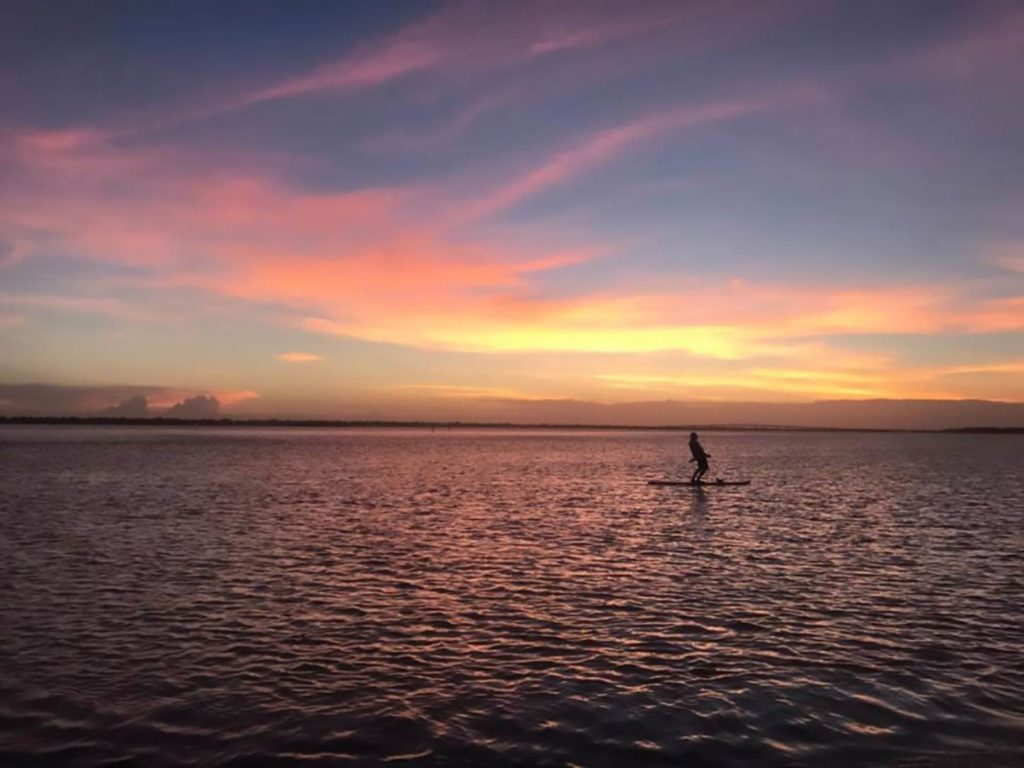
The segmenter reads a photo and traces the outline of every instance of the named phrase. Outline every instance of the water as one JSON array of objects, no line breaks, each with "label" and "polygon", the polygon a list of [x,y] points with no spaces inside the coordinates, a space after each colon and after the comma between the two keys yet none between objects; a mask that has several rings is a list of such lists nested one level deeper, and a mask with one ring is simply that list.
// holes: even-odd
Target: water
[{"label": "water", "polygon": [[753,479],[749,488],[653,488],[644,479],[687,474],[685,435],[676,433],[474,432],[7,427],[0,434],[0,763],[194,765],[334,764],[501,765],[1024,765],[1024,449],[1021,436],[706,433],[715,472]]}]

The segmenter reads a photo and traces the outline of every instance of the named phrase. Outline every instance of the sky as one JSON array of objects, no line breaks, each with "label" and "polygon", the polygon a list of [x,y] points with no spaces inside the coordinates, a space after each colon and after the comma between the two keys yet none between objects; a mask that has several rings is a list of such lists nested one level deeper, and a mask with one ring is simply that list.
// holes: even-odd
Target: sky
[{"label": "sky", "polygon": [[682,419],[678,404],[714,404],[728,422],[730,403],[763,404],[742,419],[775,423],[791,408],[821,400],[1024,400],[1024,5],[1013,0],[615,2],[580,0],[549,2],[64,2],[2,0],[0,43],[0,414],[93,414],[558,421],[577,412],[601,421],[645,403],[645,423]]}]

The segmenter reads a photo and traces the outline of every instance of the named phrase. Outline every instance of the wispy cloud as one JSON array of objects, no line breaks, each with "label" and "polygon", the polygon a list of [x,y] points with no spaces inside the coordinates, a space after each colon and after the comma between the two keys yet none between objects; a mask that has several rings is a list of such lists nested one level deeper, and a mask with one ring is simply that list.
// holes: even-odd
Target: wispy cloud
[{"label": "wispy cloud", "polygon": [[983,262],[1011,272],[1024,273],[1024,241],[1007,241],[988,245],[984,250],[982,256]]},{"label": "wispy cloud", "polygon": [[578,139],[571,146],[548,157],[536,167],[510,181],[478,202],[467,206],[467,218],[483,216],[516,204],[527,198],[564,183],[592,169],[612,161],[631,146],[662,137],[674,131],[727,122],[768,110],[786,108],[820,101],[823,91],[818,87],[808,83],[776,92],[750,98],[716,101],[657,112],[611,128],[605,129]]},{"label": "wispy cloud", "polygon": [[968,31],[958,30],[957,34],[913,54],[906,62],[911,71],[933,77],[959,79],[981,76],[995,69],[1003,76],[1015,77],[1019,81],[1023,78],[1020,69],[1024,47],[1024,11],[1017,3],[998,3],[988,7],[997,9],[995,13],[979,14],[980,20]]},{"label": "wispy cloud", "polygon": [[[1019,12],[963,29],[923,51],[892,48],[895,74],[862,55],[849,81],[835,75],[847,59],[802,78],[793,74],[797,60],[826,61],[817,46],[781,56],[770,39],[712,50],[706,30],[743,27],[743,16],[769,17],[787,2],[756,13],[735,4],[572,2],[519,3],[497,14],[488,3],[455,3],[307,70],[241,86],[213,100],[151,116],[126,110],[90,125],[0,131],[1,326],[23,321],[29,334],[85,314],[146,326],[238,310],[239,323],[289,323],[257,358],[298,364],[332,360],[303,372],[326,380],[350,361],[325,346],[343,341],[306,338],[324,357],[303,350],[302,331],[392,345],[410,359],[455,357],[499,362],[534,354],[534,364],[571,368],[564,379],[473,382],[404,369],[408,386],[444,398],[557,396],[562,390],[704,396],[770,391],[786,396],[923,396],[984,391],[1021,374],[1012,360],[960,369],[952,352],[949,366],[900,369],[899,355],[864,361],[837,345],[845,337],[1017,334],[1024,331],[1024,302],[1016,281],[1023,269],[1013,216],[1002,231],[968,232],[964,242],[995,242],[980,256],[967,245],[961,266],[975,277],[944,281],[926,249],[940,237],[913,232],[921,220],[893,225],[872,217],[884,204],[927,207],[930,226],[951,232],[935,262],[955,259],[957,232],[939,220],[962,215],[944,187],[903,176],[894,192],[878,168],[894,159],[931,159],[930,133],[905,130],[948,107],[946,101],[909,102],[981,74],[1009,84],[1023,26]],[[648,151],[636,168],[636,187],[665,193],[622,202],[623,211],[582,211],[571,229],[557,206],[613,165]],[[761,168],[724,169],[776,150],[796,156],[815,183],[786,186]],[[351,137],[335,137],[332,126],[306,120],[316,99],[349,98],[368,114],[351,113]],[[510,138],[503,129],[470,147],[491,119],[520,108],[541,113],[545,130]],[[203,394],[226,406],[251,399],[261,382],[253,390],[184,388],[147,394],[157,409]],[[748,232],[744,261],[704,259],[723,226]],[[653,242],[692,242],[693,260],[632,248],[632,234],[649,226]],[[988,149],[973,171],[979,197],[1015,183],[997,174]],[[864,258],[862,271],[845,262],[842,283],[803,266]],[[898,109],[863,108],[882,83],[901,95]],[[694,167],[710,195],[689,195],[673,173]],[[815,257],[786,253],[789,230],[806,232]],[[758,206],[724,223],[733,200],[744,199],[754,183]],[[189,124],[256,106],[243,136],[235,119]],[[991,212],[960,198],[965,222],[991,221]],[[526,222],[510,213],[528,202],[544,215]],[[914,237],[923,242],[920,253],[898,264]],[[234,145],[263,146],[267,154],[245,154]],[[887,264],[872,249],[894,243]],[[270,365],[265,375],[287,378],[285,367]],[[666,159],[653,180],[645,166]],[[822,152],[800,153],[813,140]],[[605,362],[600,371],[576,361]]]},{"label": "wispy cloud", "polygon": [[627,9],[616,3],[578,1],[553,3],[543,0],[504,6],[499,14],[489,3],[461,2],[445,5],[440,11],[380,39],[357,46],[354,50],[308,71],[222,97],[217,101],[136,126],[136,130],[161,129],[263,104],[319,94],[344,94],[379,86],[419,74],[441,70],[491,69],[575,50],[590,48],[658,29],[691,22],[707,22],[706,16],[743,19],[743,14],[710,12],[705,8],[676,3],[647,3]]},{"label": "wispy cloud", "polygon": [[[461,239],[430,219],[433,212],[454,210],[474,216],[503,209],[610,161],[632,145],[682,129],[815,102],[821,95],[816,87],[796,87],[758,96],[663,111],[593,134],[460,210],[460,199],[442,187],[368,190],[321,194],[301,191],[262,175],[235,176],[215,170],[205,173],[193,162],[183,170],[162,155],[123,155],[98,188],[76,172],[78,162],[99,164],[109,151],[87,139],[31,140],[35,153],[69,155],[70,163],[30,165],[27,188],[42,187],[47,198],[6,191],[4,217],[21,226],[62,233],[68,247],[85,256],[143,269],[138,285],[190,287],[247,301],[278,303],[305,312],[305,329],[426,348],[497,352],[534,350],[644,353],[672,349],[716,359],[735,359],[761,351],[777,337],[864,334],[1012,331],[1023,327],[1020,298],[975,299],[948,286],[798,288],[781,284],[710,281],[684,282],[658,293],[626,286],[564,298],[535,296],[536,279],[591,260],[614,245],[585,245],[572,250],[512,247],[488,237]],[[6,300],[15,306],[96,312],[131,319],[153,319],[153,312],[141,303],[114,297],[21,294]],[[135,188],[133,168],[146,166],[149,184],[158,181],[159,196]]]},{"label": "wispy cloud", "polygon": [[[71,183],[71,195],[24,201],[12,194],[4,215],[23,225],[63,233],[68,245],[84,256],[145,269],[137,285],[190,287],[246,301],[278,303],[305,312],[305,329],[434,349],[504,352],[533,350],[646,353],[674,349],[710,358],[735,359],[762,351],[778,337],[862,334],[1011,331],[1023,328],[1020,298],[975,299],[950,287],[920,285],[901,289],[874,285],[845,288],[725,281],[682,282],[659,293],[635,288],[585,292],[567,299],[535,296],[535,279],[607,254],[609,247],[584,246],[574,250],[524,249],[482,237],[465,241],[431,224],[424,212],[456,204],[443,190],[368,190],[337,194],[311,194],[259,176],[241,177],[166,167],[151,157],[148,168],[182,193],[173,197],[136,194],[128,172],[104,178],[122,180],[123,192],[89,195],[87,183],[62,166],[35,168],[49,190]],[[799,88],[753,99],[729,101],[663,112],[596,134],[507,183],[471,210],[474,215],[508,206],[608,161],[633,144],[674,130],[805,103],[819,92]],[[114,297],[21,294],[6,298],[10,306],[96,312],[129,319],[158,319],[145,304]],[[52,151],[90,153],[93,145],[70,140]]]},{"label": "wispy cloud", "polygon": [[[0,293],[0,306],[19,307],[24,311],[32,310],[61,313],[99,315],[138,322],[162,322],[170,319],[168,315],[143,306],[133,301],[105,296],[90,296],[53,294]],[[19,315],[20,320],[25,319]]]}]

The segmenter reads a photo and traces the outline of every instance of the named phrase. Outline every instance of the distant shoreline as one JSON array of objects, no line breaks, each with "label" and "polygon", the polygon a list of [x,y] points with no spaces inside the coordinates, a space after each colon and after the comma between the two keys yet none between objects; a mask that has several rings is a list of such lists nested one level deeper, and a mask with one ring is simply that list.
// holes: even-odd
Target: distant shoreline
[{"label": "distant shoreline", "polygon": [[680,431],[691,430],[716,431],[775,432],[932,433],[997,434],[1024,434],[1024,427],[970,427],[939,429],[855,428],[774,425],[713,424],[693,424],[660,426],[640,425],[535,423],[438,421],[278,419],[186,419],[157,417],[149,418],[87,417],[57,416],[50,417],[32,416],[0,417],[0,425],[135,426],[200,427],[290,427],[313,428],[366,428],[459,429],[499,429],[634,431]]}]

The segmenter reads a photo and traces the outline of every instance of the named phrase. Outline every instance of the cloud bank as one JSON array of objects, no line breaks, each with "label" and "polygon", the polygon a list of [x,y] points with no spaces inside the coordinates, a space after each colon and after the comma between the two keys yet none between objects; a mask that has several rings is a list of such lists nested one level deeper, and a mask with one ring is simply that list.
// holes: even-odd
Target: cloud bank
[{"label": "cloud bank", "polygon": [[855,429],[893,429],[926,430],[974,427],[1024,428],[1024,404],[978,400],[824,400],[812,402],[694,401],[667,400],[599,403],[580,400],[502,397],[467,390],[446,392],[422,390],[414,395],[391,399],[386,405],[370,402],[335,403],[333,412],[326,416],[315,404],[305,412],[295,405],[278,404],[272,412],[240,410],[230,414],[221,413],[217,397],[200,395],[186,398],[165,409],[148,409],[145,396],[133,395],[114,406],[96,409],[94,403],[132,389],[123,387],[91,388],[0,385],[0,416],[98,416],[136,418],[212,419],[227,416],[238,418],[280,418],[446,422],[451,421],[524,424],[552,424],[638,426],[721,426],[756,426]]},{"label": "cloud bank", "polygon": [[[0,384],[0,416],[97,416],[117,418],[154,418],[207,419],[220,417],[222,404],[217,396],[200,394],[182,397],[179,390],[170,387],[124,386],[70,386],[35,384]],[[227,392],[222,395],[231,403],[251,401],[256,393],[237,393]]]}]

